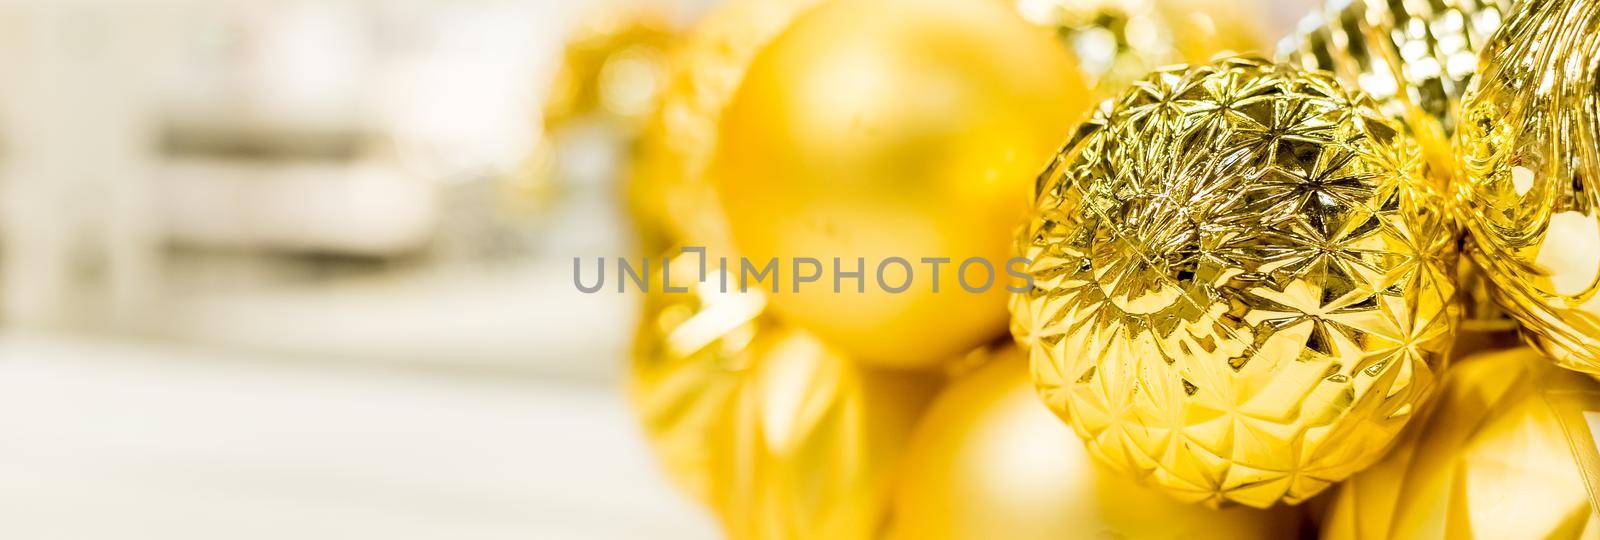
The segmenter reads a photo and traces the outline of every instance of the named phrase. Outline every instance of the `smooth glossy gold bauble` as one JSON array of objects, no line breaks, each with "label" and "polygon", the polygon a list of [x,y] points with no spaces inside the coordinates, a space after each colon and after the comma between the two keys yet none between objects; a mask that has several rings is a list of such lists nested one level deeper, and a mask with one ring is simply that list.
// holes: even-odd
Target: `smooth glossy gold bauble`
[{"label": "smooth glossy gold bauble", "polygon": [[1420,151],[1398,126],[1377,113],[1370,100],[1326,74],[1237,57],[1206,66],[1159,70],[1101,108],[1040,178],[1036,210],[1020,241],[1035,287],[1015,299],[1014,333],[1030,347],[1034,379],[1046,403],[1070,421],[1097,457],[1187,501],[1236,502],[1258,507],[1303,501],[1376,460],[1426,397],[1452,340],[1454,320],[1453,237],[1439,195],[1422,176]]},{"label": "smooth glossy gold bauble", "polygon": [[939,394],[913,436],[895,494],[888,537],[907,540],[1006,539],[1012,540],[1090,538],[1189,539],[1294,538],[1298,533],[1299,517],[1296,509],[1282,508],[1265,511],[1240,507],[1218,510],[1181,502],[1094,462],[1073,432],[1039,403],[1028,379],[1026,360],[1022,352],[1010,346],[990,362],[954,382]]},{"label": "smooth glossy gold bauble", "polygon": [[1535,351],[1524,348],[1469,357],[1451,368],[1442,378],[1439,398],[1385,459],[1343,484],[1323,526],[1324,539],[1398,538],[1417,539],[1600,539],[1600,515],[1596,515],[1588,486],[1600,481],[1600,454],[1595,453],[1594,420],[1600,413],[1600,385],[1578,374],[1557,369]]},{"label": "smooth glossy gold bauble", "polygon": [[1600,375],[1600,214],[1595,191],[1600,188],[1600,45],[1600,3],[1562,0],[1531,3],[1511,16],[1483,53],[1480,72],[1463,103],[1463,121],[1456,140],[1463,173],[1457,187],[1457,211],[1469,234],[1467,252],[1486,277],[1498,303],[1525,327],[1538,347],[1565,367]]},{"label": "smooth glossy gold bauble", "polygon": [[[855,271],[857,258],[865,259],[865,292],[848,279],[836,294],[829,279],[792,294],[788,276],[769,301],[784,319],[810,331],[864,361],[895,367],[922,367],[967,350],[1002,334],[1006,318],[1003,268],[1009,256],[1009,236],[1025,216],[1027,192],[1035,173],[1084,109],[1087,92],[1068,55],[1042,29],[1028,24],[1006,4],[989,0],[834,0],[805,14],[758,55],[724,115],[712,171],[739,252],[757,262],[812,257],[829,264],[840,258],[843,272]],[[894,256],[916,264],[909,290],[896,294],[877,286],[875,268]],[[999,275],[986,289],[981,265],[971,265],[968,284],[984,292],[970,293],[957,282],[957,264],[974,257],[987,260]],[[936,281],[920,261],[924,258],[947,258]],[[887,283],[896,286],[904,272],[892,268]]]},{"label": "smooth glossy gold bauble", "polygon": [[1115,95],[1153,69],[1176,63],[1202,63],[1222,52],[1243,53],[1262,49],[1261,30],[1254,24],[1260,4],[1254,1],[1200,0],[1015,0],[1018,9],[1027,20],[1054,29],[1058,39],[1073,53],[1088,81],[1100,96]]},{"label": "smooth glossy gold bauble", "polygon": [[646,124],[629,173],[628,197],[632,212],[645,237],[642,242],[652,253],[672,244],[703,246],[714,252],[730,254],[727,226],[705,172],[713,152],[721,114],[757,52],[785,29],[796,16],[822,0],[732,0],[715,8],[693,27],[667,55],[665,83],[659,106]]},{"label": "smooth glossy gold bauble", "polygon": [[805,333],[779,325],[762,316],[762,300],[756,293],[721,293],[717,276],[699,284],[695,256],[675,258],[671,272],[675,285],[690,288],[690,292],[666,293],[657,288],[648,296],[629,371],[629,391],[648,436],[669,474],[715,512],[730,537],[741,539],[869,538],[881,526],[894,467],[911,429],[938,382],[931,377],[878,371],[858,366]]}]

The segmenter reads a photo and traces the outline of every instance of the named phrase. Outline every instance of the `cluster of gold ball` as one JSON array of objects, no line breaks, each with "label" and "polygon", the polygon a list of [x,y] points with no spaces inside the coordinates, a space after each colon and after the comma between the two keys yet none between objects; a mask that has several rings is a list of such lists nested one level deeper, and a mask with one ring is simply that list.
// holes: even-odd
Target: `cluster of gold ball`
[{"label": "cluster of gold ball", "polygon": [[[648,291],[629,374],[634,403],[666,468],[738,538],[869,538],[1286,537],[1304,528],[1299,503],[1313,500],[1322,536],[1342,538],[1583,537],[1600,529],[1588,488],[1600,483],[1584,411],[1600,411],[1600,384],[1571,370],[1600,375],[1600,5],[1582,0],[1341,1],[1307,18],[1274,59],[1211,54],[1255,49],[1247,9],[1204,0],[730,0],[666,53],[661,96],[638,141],[629,197],[651,256],[703,245],[709,258],[879,260],[886,257],[1023,258],[1031,287],[974,294],[871,290],[731,291],[689,271],[659,277],[689,292]],[[1472,356],[1475,332],[1515,326],[1535,348]],[[956,292],[960,276],[948,271],[933,286]]]}]

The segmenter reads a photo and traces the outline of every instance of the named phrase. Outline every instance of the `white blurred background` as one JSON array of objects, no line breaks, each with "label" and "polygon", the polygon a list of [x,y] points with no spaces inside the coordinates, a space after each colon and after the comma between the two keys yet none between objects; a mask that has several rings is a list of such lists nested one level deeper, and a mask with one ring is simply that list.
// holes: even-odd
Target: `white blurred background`
[{"label": "white blurred background", "polygon": [[[0,538],[705,538],[717,533],[706,515],[666,485],[629,415],[617,380],[634,322],[634,297],[578,294],[571,286],[571,257],[629,254],[628,225],[618,203],[619,144],[606,122],[577,122],[556,140],[540,129],[542,107],[568,38],[649,8],[680,29],[714,0],[572,2],[557,0],[379,0],[223,1],[9,0],[0,4],[0,349]],[[1290,29],[1310,0],[1274,5],[1271,28]]]}]

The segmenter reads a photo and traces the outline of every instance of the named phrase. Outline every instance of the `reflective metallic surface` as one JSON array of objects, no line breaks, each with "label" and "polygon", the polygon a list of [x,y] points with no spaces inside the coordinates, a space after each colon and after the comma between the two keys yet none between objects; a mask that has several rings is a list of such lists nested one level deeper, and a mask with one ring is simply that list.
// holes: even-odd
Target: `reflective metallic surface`
[{"label": "reflective metallic surface", "polygon": [[1238,57],[1202,67],[1162,69],[1103,107],[1040,178],[1034,218],[1020,239],[1022,253],[1031,259],[1036,288],[1013,299],[1013,333],[1030,346],[1034,380],[1047,404],[1071,422],[1096,456],[1185,500],[1265,505],[1302,501],[1375,461],[1427,395],[1449,347],[1457,314],[1453,281],[1454,237],[1440,196],[1423,177],[1420,150],[1369,101],[1328,75]]},{"label": "reflective metallic surface", "polygon": [[1282,507],[1264,511],[1236,506],[1221,510],[1183,503],[1094,461],[1074,433],[1039,402],[1028,379],[1025,352],[1009,346],[994,354],[988,363],[957,380],[939,394],[913,436],[896,489],[889,538],[913,540],[999,539],[1016,540],[1050,540],[1080,538],[1184,539],[1201,538],[1260,539],[1297,537],[1300,522],[1298,509]]},{"label": "reflective metallic surface", "polygon": [[1458,144],[1463,174],[1456,188],[1459,216],[1469,233],[1468,253],[1483,271],[1499,304],[1523,325],[1539,348],[1565,367],[1600,374],[1600,248],[1600,211],[1596,208],[1600,174],[1600,64],[1600,6],[1593,2],[1552,1],[1539,3],[1513,16],[1482,55],[1482,72],[1465,98]]},{"label": "reflective metallic surface", "polygon": [[[837,258],[848,273],[864,257],[869,281],[878,262],[897,256],[914,262],[924,258],[983,259],[999,270],[1010,257],[1010,238],[1026,214],[1028,185],[1089,105],[1088,91],[1069,55],[1041,29],[1027,23],[1008,4],[987,0],[836,0],[809,11],[757,55],[724,113],[710,172],[739,253],[757,262],[810,257],[830,263]],[[813,333],[858,360],[898,368],[927,368],[1005,334],[1006,296],[1003,285],[968,294],[958,282],[956,264],[946,264],[936,280],[921,264],[913,287],[899,294],[845,280],[837,294],[828,279],[795,293],[789,288],[769,298],[773,308],[785,321]],[[972,282],[982,283],[981,267],[974,265]]]},{"label": "reflective metallic surface", "polygon": [[1468,357],[1444,375],[1437,401],[1384,460],[1344,483],[1324,523],[1325,539],[1381,538],[1436,539],[1589,539],[1600,538],[1600,516],[1595,513],[1586,484],[1598,481],[1592,419],[1600,418],[1600,385],[1580,375],[1557,369],[1535,351],[1523,348]]},{"label": "reflective metallic surface", "polygon": [[[663,293],[655,288],[647,299],[629,375],[629,389],[648,436],[668,472],[716,513],[729,537],[741,539],[868,538],[881,525],[894,466],[916,419],[936,388],[936,377],[871,370],[850,362],[805,333],[782,327],[762,316],[763,302],[758,294],[718,293],[718,278],[714,276],[685,293]],[[674,285],[690,287],[698,277],[693,256],[677,258],[671,272]]]},{"label": "reflective metallic surface", "polygon": [[1477,66],[1477,55],[1509,11],[1514,0],[1431,0],[1424,2],[1392,2],[1372,0],[1330,1],[1323,10],[1302,20],[1298,33],[1280,43],[1280,58],[1304,68],[1328,70],[1345,82],[1356,86],[1376,100],[1382,113],[1405,122],[1426,142],[1444,143],[1455,128],[1457,104]]},{"label": "reflective metallic surface", "polygon": [[[1406,124],[1423,148],[1429,176],[1445,184],[1458,172],[1449,139],[1459,122],[1459,103],[1476,68],[1478,54],[1513,8],[1514,0],[1431,0],[1423,2],[1399,2],[1352,0],[1330,2],[1301,21],[1298,32],[1280,42],[1279,59],[1302,67],[1330,71],[1347,84],[1356,86],[1375,99],[1383,113]],[[1466,260],[1461,265],[1464,327],[1484,331],[1512,331],[1515,326],[1508,315],[1495,307],[1476,269]]]}]

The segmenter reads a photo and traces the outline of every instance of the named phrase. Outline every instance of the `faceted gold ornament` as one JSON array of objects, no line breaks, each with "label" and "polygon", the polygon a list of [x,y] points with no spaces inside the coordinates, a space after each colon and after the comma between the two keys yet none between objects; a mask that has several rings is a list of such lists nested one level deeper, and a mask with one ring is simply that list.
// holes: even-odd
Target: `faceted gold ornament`
[{"label": "faceted gold ornament", "polygon": [[1030,348],[1034,381],[1046,403],[1074,426],[1096,456],[1187,501],[1236,502],[1258,507],[1302,501],[1375,461],[1425,398],[1452,340],[1454,239],[1438,194],[1422,176],[1419,150],[1399,126],[1379,114],[1369,99],[1327,75],[1242,57],[1198,67],[1161,69],[1100,108],[1039,178],[1033,219],[1019,240],[1036,285],[1013,299],[1013,333]]},{"label": "faceted gold ornament", "polygon": [[1468,232],[1467,252],[1486,278],[1499,305],[1521,323],[1541,350],[1565,367],[1600,375],[1600,207],[1595,190],[1600,189],[1600,66],[1600,2],[1562,1],[1532,2],[1512,16],[1482,54],[1482,70],[1463,102],[1463,119],[1457,142],[1463,173],[1456,189],[1458,213]]},{"label": "faceted gold ornament", "polygon": [[[1342,82],[1359,88],[1376,100],[1382,113],[1406,124],[1423,148],[1430,178],[1444,185],[1458,172],[1449,139],[1459,123],[1459,103],[1477,66],[1477,56],[1510,11],[1513,0],[1437,0],[1425,2],[1395,2],[1376,0],[1333,0],[1301,21],[1298,32],[1280,42],[1280,59],[1307,69],[1332,71]],[[1464,306],[1462,328],[1477,332],[1506,332],[1515,328],[1507,315],[1495,307],[1476,269],[1466,262],[1460,265],[1460,290]]]},{"label": "faceted gold ornament", "polygon": [[992,354],[987,363],[956,379],[939,394],[914,433],[895,492],[888,538],[911,540],[958,540],[963,539],[1050,540],[1084,538],[1170,539],[1224,538],[1237,540],[1296,538],[1300,523],[1298,509],[1286,507],[1263,510],[1235,506],[1221,511],[1179,501],[1103,466],[1090,457],[1075,434],[1038,401],[1028,377],[1025,353],[1010,345]]},{"label": "faceted gold ornament", "polygon": [[1439,396],[1387,458],[1343,484],[1323,526],[1324,539],[1404,538],[1421,540],[1468,539],[1600,539],[1600,522],[1587,487],[1600,480],[1592,419],[1600,415],[1600,385],[1585,377],[1556,368],[1532,349],[1523,348],[1469,357],[1451,368],[1442,378]]},{"label": "faceted gold ornament", "polygon": [[761,315],[765,301],[756,293],[721,292],[716,273],[700,284],[696,256],[675,258],[669,273],[674,286],[689,288],[688,292],[651,291],[647,298],[628,375],[630,394],[650,440],[669,474],[716,513],[729,537],[738,539],[869,538],[881,526],[894,466],[918,416],[935,391],[937,380],[930,376],[881,372],[856,365],[806,333],[781,326]]}]

